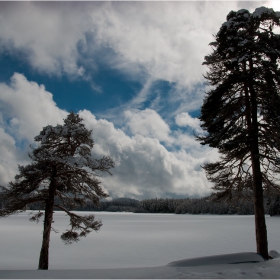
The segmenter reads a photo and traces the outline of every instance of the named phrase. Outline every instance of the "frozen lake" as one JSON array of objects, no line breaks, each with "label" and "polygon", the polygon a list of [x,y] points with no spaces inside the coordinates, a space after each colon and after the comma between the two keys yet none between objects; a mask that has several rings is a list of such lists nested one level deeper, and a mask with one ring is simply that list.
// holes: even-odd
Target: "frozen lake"
[{"label": "frozen lake", "polygon": [[[242,252],[255,252],[255,239],[254,216],[222,215],[195,215],[155,214],[143,214],[100,212],[95,212],[96,219],[102,219],[103,225],[98,233],[93,232],[79,242],[71,245],[65,245],[60,239],[60,234],[51,233],[50,254],[50,262],[49,269],[89,269],[160,266],[176,260],[212,255]],[[0,259],[0,270],[19,269],[37,269],[38,261],[42,238],[42,221],[38,224],[28,221],[28,212],[0,219],[0,246],[1,250]],[[269,250],[280,250],[279,236],[280,228],[280,217],[267,217],[267,222]],[[63,212],[55,212],[54,228],[61,232],[66,229],[69,221]]]}]

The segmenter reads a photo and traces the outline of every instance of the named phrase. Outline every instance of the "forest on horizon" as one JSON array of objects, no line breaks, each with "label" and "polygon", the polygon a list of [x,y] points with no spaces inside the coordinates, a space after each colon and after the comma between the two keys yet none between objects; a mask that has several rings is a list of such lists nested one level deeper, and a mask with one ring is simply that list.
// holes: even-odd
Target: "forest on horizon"
[{"label": "forest on horizon", "polygon": [[[96,211],[119,212],[148,213],[164,213],[187,214],[215,214],[222,215],[224,214],[231,215],[235,214],[240,215],[254,215],[254,208],[253,201],[221,202],[216,202],[211,199],[211,195],[206,197],[198,198],[184,198],[180,199],[170,198],[158,198],[141,200],[141,201],[129,198],[117,198],[110,201],[101,201],[98,207],[91,202],[87,202],[86,206],[74,209],[78,211]],[[280,215],[280,195],[277,196],[265,197],[264,203],[265,213],[271,215],[271,216]],[[29,210],[37,210],[42,209],[39,203],[30,205]]]}]

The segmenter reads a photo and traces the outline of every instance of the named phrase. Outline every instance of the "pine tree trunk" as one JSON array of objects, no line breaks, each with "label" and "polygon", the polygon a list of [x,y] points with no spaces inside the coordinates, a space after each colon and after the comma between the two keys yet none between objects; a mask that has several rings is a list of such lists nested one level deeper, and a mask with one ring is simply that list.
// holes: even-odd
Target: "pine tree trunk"
[{"label": "pine tree trunk", "polygon": [[53,216],[54,205],[55,189],[55,179],[52,179],[50,184],[49,191],[49,196],[46,202],[45,210],[44,225],[43,238],[41,250],[40,254],[38,270],[48,270],[49,260],[49,251],[50,235],[52,226]]},{"label": "pine tree trunk", "polygon": [[[259,144],[258,135],[258,126],[257,103],[257,97],[253,87],[253,79],[251,76],[251,82],[249,83],[249,87],[251,103],[251,113],[252,121],[250,131],[250,137],[251,139],[250,144],[251,156],[253,179],[254,203],[255,224],[256,238],[257,252],[265,259],[269,259],[268,251],[267,232],[265,220],[265,213],[263,203],[263,197],[262,176],[260,164]],[[253,73],[253,64],[252,60],[249,60],[250,73]]]},{"label": "pine tree trunk", "polygon": [[258,153],[255,149],[251,153],[252,166],[253,172],[253,179],[254,201],[254,206],[255,224],[256,238],[257,252],[265,259],[269,259],[268,251],[267,232],[265,220],[265,213],[263,203],[263,198],[262,177]]}]

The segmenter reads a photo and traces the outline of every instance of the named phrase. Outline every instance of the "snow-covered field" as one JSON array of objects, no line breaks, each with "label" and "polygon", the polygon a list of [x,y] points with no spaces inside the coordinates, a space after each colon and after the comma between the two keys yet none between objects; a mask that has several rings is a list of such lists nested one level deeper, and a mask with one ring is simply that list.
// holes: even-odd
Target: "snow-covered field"
[{"label": "snow-covered field", "polygon": [[[71,245],[65,245],[60,239],[60,235],[52,232],[50,248],[50,264],[48,272],[38,271],[31,271],[26,278],[52,278],[50,274],[41,273],[60,273],[53,277],[76,278],[127,278],[151,278],[208,278],[280,278],[280,259],[260,263],[262,268],[256,268],[256,263],[235,264],[234,269],[227,264],[216,265],[220,263],[206,267],[192,266],[192,275],[189,267],[176,267],[166,266],[168,263],[179,260],[206,256],[247,252],[255,252],[254,216],[184,215],[162,214],[142,214],[95,212],[96,218],[102,220],[104,225],[98,233],[93,232],[79,242]],[[0,278],[10,278],[24,277],[24,273],[19,270],[37,270],[37,268],[42,236],[42,223],[37,224],[28,221],[28,212],[0,219],[0,274]],[[279,237],[280,227],[280,217],[267,217],[267,223],[269,246],[269,250],[275,250],[280,251]],[[69,222],[63,212],[55,212],[54,228],[60,231],[66,229]],[[198,261],[198,263],[209,264],[206,258]],[[247,270],[247,274],[241,274],[242,265]],[[228,269],[230,269],[230,273],[225,274]],[[18,270],[13,272],[3,270]],[[138,269],[145,266],[145,269]]]}]

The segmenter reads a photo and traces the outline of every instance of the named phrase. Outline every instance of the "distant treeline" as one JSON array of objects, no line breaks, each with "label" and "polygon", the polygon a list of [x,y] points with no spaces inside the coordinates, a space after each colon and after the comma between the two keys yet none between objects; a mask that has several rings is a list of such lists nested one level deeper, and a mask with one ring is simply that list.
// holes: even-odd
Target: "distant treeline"
[{"label": "distant treeline", "polygon": [[[250,215],[254,215],[254,206],[252,201],[240,201],[236,203],[231,202],[227,203],[221,202],[216,202],[212,201],[210,197],[205,197],[203,198],[196,198],[174,199],[152,199],[144,200],[139,202],[139,208],[144,210],[144,212],[155,213],[165,213],[188,214],[227,214]],[[272,216],[276,215],[280,215],[280,196],[275,196],[273,197],[265,198],[265,202],[264,206],[266,211],[266,214],[270,214]]]},{"label": "distant treeline", "polygon": [[92,203],[88,202],[86,206],[82,208],[77,209],[77,210],[84,211],[99,211],[118,212],[136,212],[140,210],[139,207],[140,207],[139,203],[141,203],[137,200],[128,198],[116,198],[118,199],[114,199],[111,201],[101,201],[99,206],[97,206]]},{"label": "distant treeline", "polygon": [[197,198],[175,199],[152,199],[144,200],[140,202],[141,208],[142,208],[151,213],[162,213],[191,214],[240,214],[245,215],[254,213],[253,207],[253,203],[249,202],[238,203],[237,205],[221,203],[211,201],[209,197],[203,198]]},{"label": "distant treeline", "polygon": [[[245,201],[236,203],[229,203],[215,202],[210,199],[210,197],[206,197],[202,198],[196,198],[172,199],[168,198],[164,199],[158,198],[139,201],[134,199],[124,198],[113,199],[112,201],[101,201],[99,207],[90,202],[87,203],[85,207],[82,207],[74,210],[83,211],[97,211],[120,212],[149,213],[164,213],[187,214],[227,214],[250,215],[254,215],[254,209],[253,202],[249,201]],[[271,197],[265,199],[265,204],[264,204],[266,213],[272,216],[276,215],[280,215],[280,195]],[[37,210],[42,208],[40,204],[33,203],[29,208],[31,210]],[[1,201],[0,206],[1,208]]]}]

